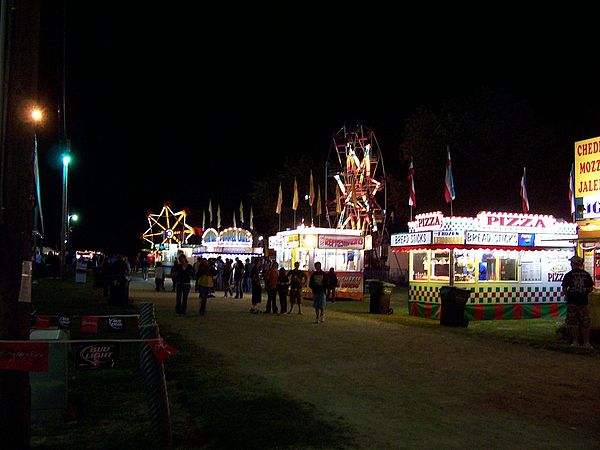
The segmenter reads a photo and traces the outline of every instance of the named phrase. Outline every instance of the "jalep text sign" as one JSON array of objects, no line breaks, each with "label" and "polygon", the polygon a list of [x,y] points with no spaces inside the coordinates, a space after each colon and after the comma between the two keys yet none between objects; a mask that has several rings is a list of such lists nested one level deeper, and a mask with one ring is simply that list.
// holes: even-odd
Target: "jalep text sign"
[{"label": "jalep text sign", "polygon": [[596,195],[600,194],[600,136],[586,140],[575,142],[575,153],[574,157],[575,163],[575,181],[575,197],[579,198]]}]

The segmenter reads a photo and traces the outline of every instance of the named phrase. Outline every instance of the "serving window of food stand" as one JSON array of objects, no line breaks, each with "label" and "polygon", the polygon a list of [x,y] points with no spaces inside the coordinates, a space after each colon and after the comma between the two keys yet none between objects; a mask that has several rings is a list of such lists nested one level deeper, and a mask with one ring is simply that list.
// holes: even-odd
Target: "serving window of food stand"
[{"label": "serving window of food stand", "polygon": [[417,215],[414,222],[409,222],[409,232],[391,235],[391,250],[409,252],[409,314],[425,317],[440,318],[440,290],[444,285],[456,286],[470,291],[464,315],[470,320],[493,319],[512,319],[546,317],[556,317],[566,314],[561,282],[570,267],[569,259],[575,252],[575,243],[577,239],[577,228],[575,224],[544,215],[496,212],[481,212],[475,217],[446,217],[440,212]]}]

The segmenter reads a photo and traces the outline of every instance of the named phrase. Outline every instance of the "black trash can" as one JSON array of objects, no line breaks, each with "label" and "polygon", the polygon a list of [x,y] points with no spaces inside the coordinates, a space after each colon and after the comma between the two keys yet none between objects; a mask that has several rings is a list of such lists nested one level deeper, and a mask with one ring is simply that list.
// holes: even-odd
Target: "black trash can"
[{"label": "black trash can", "polygon": [[104,285],[104,277],[102,273],[101,272],[101,268],[99,267],[94,267],[93,270],[93,278],[94,276],[93,287],[96,288],[102,288]]},{"label": "black trash can", "polygon": [[369,312],[376,314],[390,314],[392,311],[390,307],[391,294],[393,285],[377,280],[369,280],[370,304]]},{"label": "black trash can", "polygon": [[467,327],[469,322],[469,321],[464,318],[465,307],[470,295],[470,290],[457,288],[453,286],[443,286],[440,290],[441,304],[440,325],[456,327]]},{"label": "black trash can", "polygon": [[129,280],[125,277],[113,279],[110,287],[110,293],[109,304],[116,306],[125,306],[129,304]]}]

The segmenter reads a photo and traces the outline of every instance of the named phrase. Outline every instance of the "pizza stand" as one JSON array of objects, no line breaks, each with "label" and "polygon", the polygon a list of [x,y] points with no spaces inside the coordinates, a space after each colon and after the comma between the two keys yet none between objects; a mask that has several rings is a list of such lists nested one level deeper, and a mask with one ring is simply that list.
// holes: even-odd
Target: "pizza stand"
[{"label": "pizza stand", "polygon": [[476,217],[446,217],[440,211],[415,215],[415,220],[409,223],[409,232],[391,235],[391,251],[409,253],[409,287],[408,298],[409,314],[416,316],[439,319],[441,311],[440,291],[443,286],[454,286],[470,292],[465,308],[465,318],[469,320],[490,320],[562,317],[567,313],[561,285],[563,277],[570,269],[569,258],[574,255],[577,238],[577,225],[549,215],[526,214],[499,212],[479,212]]},{"label": "pizza stand", "polygon": [[[371,249],[371,236],[363,234],[361,230],[312,227],[300,227],[296,229],[278,232],[275,236],[269,237],[269,249],[274,250],[278,264],[287,270],[291,270],[296,262],[300,263],[300,269],[306,272],[309,278],[314,268],[314,262],[321,262],[322,270],[326,272],[333,267],[338,279],[336,294],[339,298],[363,299],[364,273],[364,251]],[[310,298],[313,294],[306,286],[302,296]]]}]

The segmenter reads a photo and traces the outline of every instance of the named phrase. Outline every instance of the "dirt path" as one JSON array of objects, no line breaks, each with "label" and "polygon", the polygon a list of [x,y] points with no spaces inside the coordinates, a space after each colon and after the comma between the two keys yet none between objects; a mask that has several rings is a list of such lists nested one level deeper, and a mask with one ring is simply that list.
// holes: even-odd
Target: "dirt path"
[{"label": "dirt path", "polygon": [[301,316],[296,314],[281,316],[248,314],[249,300],[210,299],[206,317],[199,317],[197,296],[191,296],[187,317],[177,317],[174,312],[174,293],[153,293],[153,284],[133,280],[130,294],[136,300],[154,302],[160,324],[171,331],[180,333],[210,351],[220,354],[240,372],[260,377],[275,388],[296,399],[312,403],[324,414],[333,418],[341,417],[357,432],[356,441],[359,448],[439,448],[443,447],[480,448],[600,448],[600,359],[597,355],[587,356],[536,349],[520,345],[484,341],[468,337],[468,330],[450,330],[436,327],[426,328],[385,322],[367,314],[359,317],[335,311],[336,305],[327,308],[325,324],[313,324],[314,313],[307,302]]}]

